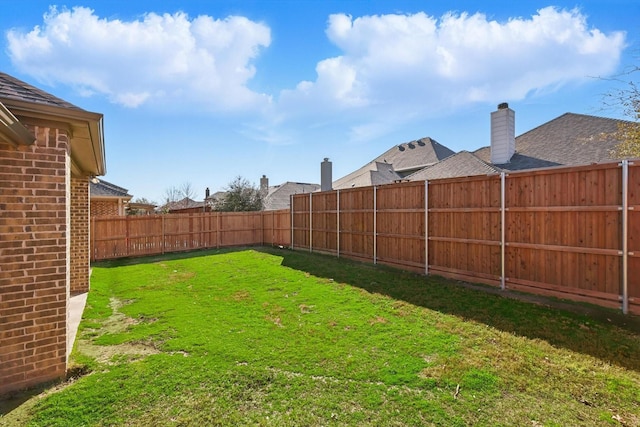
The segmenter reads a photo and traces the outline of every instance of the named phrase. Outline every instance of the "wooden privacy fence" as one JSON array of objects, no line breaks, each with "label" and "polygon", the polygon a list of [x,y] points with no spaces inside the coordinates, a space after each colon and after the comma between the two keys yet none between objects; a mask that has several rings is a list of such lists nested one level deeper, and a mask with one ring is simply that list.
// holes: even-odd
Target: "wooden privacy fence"
[{"label": "wooden privacy fence", "polygon": [[111,259],[125,257],[151,255],[199,249],[249,245],[259,245],[268,244],[290,246],[290,223],[289,210],[278,211],[210,213],[115,217],[93,217],[91,221],[91,261]]},{"label": "wooden privacy fence", "polygon": [[390,265],[410,270],[530,292],[589,302],[640,314],[640,161],[538,170],[496,175],[415,182],[296,195],[291,198],[291,241],[294,248],[322,252]]}]

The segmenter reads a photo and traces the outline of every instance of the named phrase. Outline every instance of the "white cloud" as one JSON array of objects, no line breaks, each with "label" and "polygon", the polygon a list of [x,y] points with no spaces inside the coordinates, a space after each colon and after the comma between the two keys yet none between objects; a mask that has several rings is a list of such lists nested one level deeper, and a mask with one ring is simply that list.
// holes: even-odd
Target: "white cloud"
[{"label": "white cloud", "polygon": [[[426,14],[365,16],[356,18],[342,14],[330,15],[326,32],[328,39],[343,51],[341,56],[321,60],[316,67],[317,80],[301,82],[295,90],[283,91],[280,97],[281,106],[293,114],[303,110],[300,105],[315,104],[314,112],[349,111],[361,119],[378,120],[393,112],[400,120],[403,115],[415,117],[473,102],[497,102],[519,100],[533,92],[555,90],[565,84],[584,81],[595,75],[606,75],[615,71],[625,44],[624,32],[605,33],[588,26],[586,17],[577,9],[567,11],[548,6],[529,18],[513,18],[505,22],[492,21],[482,14],[446,14],[439,19]],[[360,123],[353,134],[369,133],[376,128]]]},{"label": "white cloud", "polygon": [[45,16],[43,24],[26,33],[15,30],[7,32],[8,52],[15,67],[47,83],[61,83],[73,86],[83,95],[99,94],[106,95],[112,102],[135,108],[146,103],[196,104],[207,110],[223,111],[261,108],[270,101],[268,96],[254,92],[247,88],[247,83],[257,72],[252,64],[261,49],[271,44],[270,28],[236,15],[222,20],[200,15],[193,19],[181,12],[161,15],[150,13],[138,20],[126,21],[98,18],[90,8],[76,7],[71,10],[51,8]]}]

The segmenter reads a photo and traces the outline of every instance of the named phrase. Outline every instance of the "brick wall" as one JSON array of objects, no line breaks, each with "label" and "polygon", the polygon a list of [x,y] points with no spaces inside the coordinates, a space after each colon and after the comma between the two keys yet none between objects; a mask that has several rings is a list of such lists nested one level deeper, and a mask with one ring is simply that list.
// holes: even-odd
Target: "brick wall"
[{"label": "brick wall", "polygon": [[67,199],[69,180],[69,145],[66,133],[61,130],[33,127],[37,142],[31,146],[16,147],[0,142],[0,376],[0,394],[62,377],[66,369],[66,329],[68,286],[68,208]]},{"label": "brick wall", "polygon": [[119,210],[119,204],[117,200],[91,200],[90,204],[91,208],[91,216],[116,216],[120,215]]},{"label": "brick wall", "polygon": [[70,221],[71,222],[70,231],[71,246],[70,247],[70,292],[72,295],[89,291],[90,251],[89,246],[90,239],[89,232],[89,177],[71,177]]}]

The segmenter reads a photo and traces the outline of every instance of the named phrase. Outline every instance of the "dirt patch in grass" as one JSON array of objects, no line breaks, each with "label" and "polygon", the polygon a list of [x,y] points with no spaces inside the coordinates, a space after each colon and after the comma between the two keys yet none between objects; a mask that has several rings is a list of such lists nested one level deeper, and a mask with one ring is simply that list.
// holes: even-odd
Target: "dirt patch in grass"
[{"label": "dirt patch in grass", "polygon": [[105,345],[98,345],[94,342],[101,337],[108,334],[113,335],[123,333],[135,325],[140,324],[143,319],[149,323],[155,322],[157,318],[144,319],[143,317],[137,319],[129,317],[120,311],[125,305],[131,304],[134,300],[121,300],[111,296],[109,303],[112,313],[108,318],[101,323],[99,328],[85,329],[79,338],[77,344],[77,348],[79,352],[93,359],[99,363],[105,365],[120,363],[123,361],[132,361],[139,360],[150,355],[160,353],[157,343],[152,340],[148,340],[137,342],[128,342],[119,344]]}]

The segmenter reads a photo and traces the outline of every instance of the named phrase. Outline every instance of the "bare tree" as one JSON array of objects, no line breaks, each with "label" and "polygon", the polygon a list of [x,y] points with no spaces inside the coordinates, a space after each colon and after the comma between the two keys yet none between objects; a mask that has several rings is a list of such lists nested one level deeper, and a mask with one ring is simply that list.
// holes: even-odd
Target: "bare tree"
[{"label": "bare tree", "polygon": [[180,207],[188,207],[189,199],[193,200],[196,194],[193,186],[191,182],[187,181],[179,186],[173,186],[166,188],[163,194],[163,197],[165,204],[181,202],[179,203],[185,206]]},{"label": "bare tree", "polygon": [[163,195],[164,202],[167,203],[177,202],[180,198],[181,193],[177,186],[172,186],[165,189]]},{"label": "bare tree", "polygon": [[610,80],[620,83],[620,87],[607,92],[603,97],[603,103],[606,108],[620,111],[629,120],[618,122],[617,131],[605,137],[615,138],[619,143],[614,150],[614,156],[621,158],[640,157],[640,86],[633,80],[640,72],[640,66],[635,66],[631,67],[624,73]]},{"label": "bare tree", "polygon": [[179,188],[181,199],[193,199],[195,196],[195,191],[193,187],[192,183],[187,181],[182,184]]},{"label": "bare tree", "polygon": [[238,176],[226,187],[226,194],[219,199],[214,201],[213,208],[216,211],[258,211],[263,209],[263,201],[262,194],[258,188],[248,182],[250,181]]}]

